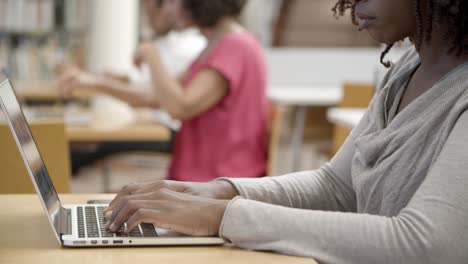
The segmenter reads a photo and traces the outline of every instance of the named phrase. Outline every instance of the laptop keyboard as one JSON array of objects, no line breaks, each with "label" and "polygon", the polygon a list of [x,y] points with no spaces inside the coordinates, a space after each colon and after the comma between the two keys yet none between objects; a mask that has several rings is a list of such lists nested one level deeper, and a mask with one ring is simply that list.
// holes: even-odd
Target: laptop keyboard
[{"label": "laptop keyboard", "polygon": [[105,224],[104,215],[104,211],[106,207],[98,206],[81,206],[77,208],[77,212],[78,234],[79,238],[102,238],[125,237],[157,237],[158,235],[153,225],[151,224],[141,224],[136,227],[129,233],[125,232],[124,227],[120,230],[118,232],[114,233],[106,229]]}]

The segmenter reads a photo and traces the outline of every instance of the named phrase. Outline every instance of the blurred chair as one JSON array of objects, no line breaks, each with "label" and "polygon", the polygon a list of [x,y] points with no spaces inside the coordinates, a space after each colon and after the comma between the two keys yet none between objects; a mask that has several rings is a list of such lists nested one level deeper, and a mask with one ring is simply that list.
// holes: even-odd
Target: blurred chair
[{"label": "blurred chair", "polygon": [[367,108],[373,97],[374,93],[374,85],[367,83],[345,83],[343,86],[343,97],[341,101],[338,106],[342,108]]},{"label": "blurred chair", "polygon": [[274,176],[276,171],[277,161],[278,156],[281,133],[282,123],[284,112],[284,107],[277,105],[271,103],[270,105],[268,123],[268,135],[267,139],[268,153],[267,167],[266,176]]},{"label": "blurred chair", "polygon": [[[46,166],[58,193],[70,193],[70,163],[68,142],[65,135],[65,127],[63,121],[57,121],[47,121],[33,122],[30,124],[32,132]],[[2,181],[0,185],[0,194],[19,194],[34,193],[35,191],[19,151],[9,128],[5,121],[0,121],[0,140],[1,144],[0,153],[0,168],[2,168]]]},{"label": "blurred chair", "polygon": [[[340,108],[367,108],[372,99],[374,92],[374,87],[372,84],[360,83],[345,83],[343,86],[343,97],[341,101],[338,106]],[[349,135],[351,131],[351,129],[341,126],[335,124],[333,134],[333,141],[332,152],[330,156],[333,156],[341,147]]]}]

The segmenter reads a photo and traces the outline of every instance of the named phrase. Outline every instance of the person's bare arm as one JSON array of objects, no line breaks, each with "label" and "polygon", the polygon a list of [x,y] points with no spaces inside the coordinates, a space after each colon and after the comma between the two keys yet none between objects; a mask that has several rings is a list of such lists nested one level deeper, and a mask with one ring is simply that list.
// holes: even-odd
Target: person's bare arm
[{"label": "person's bare arm", "polygon": [[149,65],[153,82],[153,86],[157,87],[156,91],[158,99],[160,97],[159,105],[161,109],[165,110],[174,118],[184,120],[198,115],[208,110],[217,104],[227,95],[229,84],[222,74],[213,69],[207,69],[202,71],[192,80],[188,86],[184,88],[178,80],[170,76],[168,72],[162,63],[157,49],[154,48],[154,44],[149,45],[142,45],[138,50],[135,57],[135,64],[139,65],[144,61]]},{"label": "person's bare arm", "polygon": [[125,83],[130,83],[130,79],[128,75],[115,73],[106,71],[101,74],[104,76],[109,77],[113,79],[118,80]]},{"label": "person's bare arm", "polygon": [[124,101],[131,105],[135,107],[142,107],[159,108],[158,98],[157,100],[156,93],[152,89],[148,89],[139,87],[135,87],[135,86],[114,78],[103,76],[98,76],[98,85],[94,88],[99,92],[104,93]]},{"label": "person's bare arm", "polygon": [[114,76],[107,74],[95,74],[84,71],[76,67],[69,67],[63,71],[57,79],[56,83],[59,91],[62,95],[67,96],[78,90],[85,90],[103,93],[125,101],[131,105],[137,107],[148,107],[157,108],[159,105],[154,90],[150,89],[143,89],[131,84],[126,81]]}]

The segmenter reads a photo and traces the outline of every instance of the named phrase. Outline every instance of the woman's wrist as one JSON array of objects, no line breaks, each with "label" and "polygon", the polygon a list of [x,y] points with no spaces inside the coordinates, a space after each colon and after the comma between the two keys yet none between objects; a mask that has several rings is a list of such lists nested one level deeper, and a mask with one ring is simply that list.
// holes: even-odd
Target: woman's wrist
[{"label": "woman's wrist", "polygon": [[220,179],[212,182],[214,184],[215,192],[215,198],[218,199],[226,200],[230,200],[239,195],[239,194],[235,188],[229,181]]},{"label": "woman's wrist", "polygon": [[113,82],[115,82],[115,80],[105,75],[101,75],[101,74],[96,76],[96,82],[94,86],[92,88],[94,91],[102,93],[108,93],[108,90],[113,86]]}]

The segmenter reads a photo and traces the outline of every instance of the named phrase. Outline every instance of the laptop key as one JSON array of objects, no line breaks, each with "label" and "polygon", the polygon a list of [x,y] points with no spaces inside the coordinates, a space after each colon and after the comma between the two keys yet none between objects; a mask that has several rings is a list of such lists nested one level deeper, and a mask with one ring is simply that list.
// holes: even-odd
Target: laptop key
[{"label": "laptop key", "polygon": [[116,232],[116,236],[119,237],[128,237],[128,233],[126,231],[126,227],[125,225],[123,226]]},{"label": "laptop key", "polygon": [[129,236],[132,237],[141,237],[143,236],[141,232],[140,231],[139,227],[138,226],[136,227],[131,231],[129,232]]},{"label": "laptop key", "polygon": [[78,232],[78,237],[80,238],[84,238],[85,236],[85,232],[83,216],[83,208],[81,207],[77,207],[77,214]]},{"label": "laptop key", "polygon": [[158,235],[153,225],[154,224],[141,223],[143,224],[140,224],[142,232],[144,237],[157,237]]},{"label": "laptop key", "polygon": [[92,238],[96,238],[99,237],[99,230],[98,226],[96,213],[95,211],[95,207],[86,206],[85,209],[86,229],[88,237]]}]

